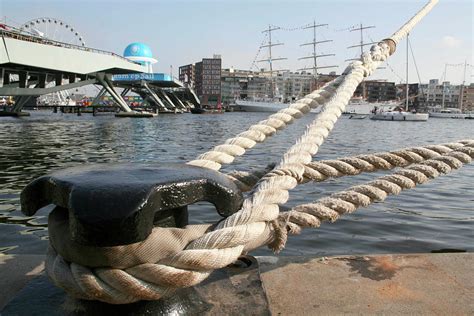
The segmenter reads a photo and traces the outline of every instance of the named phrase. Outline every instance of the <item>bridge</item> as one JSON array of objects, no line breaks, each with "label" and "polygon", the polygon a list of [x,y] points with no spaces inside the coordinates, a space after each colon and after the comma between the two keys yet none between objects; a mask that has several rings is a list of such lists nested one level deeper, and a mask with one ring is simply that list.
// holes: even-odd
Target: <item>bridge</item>
[{"label": "bridge", "polygon": [[[157,108],[163,113],[181,113],[185,111],[191,106],[199,105],[200,101],[196,94],[190,89],[185,87],[182,82],[176,80],[167,74],[159,73],[141,73],[139,74],[125,74],[113,75],[112,79],[114,86],[123,88],[122,95],[124,95],[131,91],[141,96],[143,100]],[[105,94],[105,88],[97,95]]]},{"label": "bridge", "polygon": [[107,92],[122,111],[132,116],[134,112],[123,99],[124,93],[118,93],[115,88],[118,84],[127,90],[137,91],[141,95],[163,108],[172,109],[184,107],[183,103],[172,91],[176,88],[184,88],[180,83],[173,81],[171,86],[166,88],[170,91],[163,91],[158,85],[148,84],[145,80],[138,88],[137,83],[116,81],[112,80],[114,75],[126,76],[132,74],[140,74],[146,71],[145,67],[114,53],[82,46],[74,45],[47,39],[27,33],[4,29],[0,29],[0,96],[15,96],[15,103],[11,110],[0,112],[3,115],[20,116],[25,114],[21,110],[32,97],[72,89],[91,84],[97,84],[103,87],[97,96],[96,101]]}]

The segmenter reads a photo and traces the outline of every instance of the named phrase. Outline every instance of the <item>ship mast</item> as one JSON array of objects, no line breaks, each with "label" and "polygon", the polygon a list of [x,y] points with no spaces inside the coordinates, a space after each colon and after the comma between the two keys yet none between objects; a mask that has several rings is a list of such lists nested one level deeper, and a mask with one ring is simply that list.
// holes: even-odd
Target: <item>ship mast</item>
[{"label": "ship mast", "polygon": [[[361,58],[363,54],[363,47],[369,45],[376,44],[376,42],[366,43],[364,43],[363,30],[373,28],[375,28],[375,26],[363,26],[362,22],[361,24],[360,22],[360,27],[358,28],[351,29],[350,32],[356,31],[360,31],[360,44],[354,45],[347,47],[348,49],[351,48],[360,47],[361,53]],[[354,60],[359,60],[357,59],[349,59],[345,61]]]},{"label": "ship mast", "polygon": [[442,97],[442,109],[446,108],[445,107],[446,91],[446,89],[445,85],[446,79],[447,63],[445,63],[444,75],[444,79],[442,83],[442,90],[443,88]]},{"label": "ship mast", "polygon": [[[267,62],[269,63],[270,85],[270,98],[274,98],[273,76],[274,69],[273,68],[273,61],[281,60],[285,60],[288,58],[279,57],[281,58],[273,58],[272,55],[272,47],[282,45],[284,45],[284,43],[273,43],[272,40],[272,31],[278,30],[281,28],[279,27],[272,27],[270,24],[267,30],[262,31],[262,33],[268,33],[268,43],[264,45],[260,46],[260,48],[268,48],[268,59],[258,60],[258,62]],[[276,70],[277,72],[280,71],[284,71],[282,70]]]},{"label": "ship mast", "polygon": [[459,101],[460,99],[459,105],[460,111],[462,111],[463,103],[463,97],[465,81],[466,71],[467,64],[467,60],[465,60],[464,67],[463,76],[463,80],[461,85],[460,92]]},{"label": "ship mast", "polygon": [[317,46],[323,43],[332,42],[332,40],[327,40],[317,41],[317,28],[329,25],[327,24],[316,24],[316,21],[313,21],[313,24],[303,28],[304,29],[313,29],[313,41],[299,45],[302,46],[313,45],[313,51],[312,55],[304,57],[299,58],[298,60],[307,59],[313,59],[313,67],[301,68],[297,70],[303,70],[312,69],[314,77],[315,83],[316,90],[318,85],[317,79],[318,75],[317,70],[324,68],[333,68],[337,67],[336,65],[326,66],[322,66],[318,67],[317,59],[324,57],[335,56],[335,54],[325,54],[317,55]]},{"label": "ship mast", "polygon": [[[351,29],[350,32],[356,31],[360,31],[360,44],[354,45],[347,47],[348,49],[358,47],[360,47],[361,54],[359,58],[355,58],[347,59],[344,61],[360,60],[358,59],[362,58],[363,52],[363,47],[369,45],[376,44],[376,42],[364,43],[364,41],[363,30],[368,29],[375,28],[375,26],[365,26],[361,23],[360,22],[360,27]],[[365,84],[361,83],[362,87],[362,96],[365,96]]]},{"label": "ship mast", "polygon": [[408,74],[409,68],[408,52],[409,48],[409,33],[407,33],[406,40],[407,47],[406,48],[406,102],[405,111],[409,112],[408,111],[409,95],[409,87],[408,78],[409,72]]}]

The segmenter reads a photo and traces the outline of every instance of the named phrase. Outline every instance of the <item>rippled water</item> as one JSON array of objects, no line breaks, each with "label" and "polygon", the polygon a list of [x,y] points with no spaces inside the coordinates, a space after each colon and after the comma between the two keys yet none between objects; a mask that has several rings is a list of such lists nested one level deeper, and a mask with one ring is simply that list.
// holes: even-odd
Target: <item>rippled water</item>
[{"label": "rippled water", "polygon": [[[108,115],[93,117],[87,114],[80,117],[70,114],[55,114],[39,111],[26,118],[0,118],[0,252],[43,254],[47,243],[47,208],[33,217],[24,217],[20,211],[19,193],[27,183],[37,177],[55,169],[92,163],[125,162],[185,162],[240,132],[252,124],[267,117],[262,113],[227,113],[223,115],[165,115],[152,119],[119,119]],[[308,229],[298,236],[291,237],[282,255],[316,254],[321,255],[375,253],[426,252],[446,248],[474,251],[474,163],[422,186],[345,216],[333,224],[324,223],[319,229]],[[474,120],[431,119],[427,122],[390,122],[363,120],[352,120],[342,117],[317,155],[317,159],[326,159],[420,145],[435,144],[474,137]],[[227,170],[264,166],[269,162],[275,162],[312,119],[311,115],[300,120],[264,143],[258,145],[236,160]],[[321,183],[302,185],[292,191],[289,206],[311,201],[356,184],[364,183],[384,173],[376,173],[336,179]],[[218,217],[208,204],[202,203],[191,207],[191,223],[215,221]],[[268,250],[260,249],[257,254],[267,254]]]}]

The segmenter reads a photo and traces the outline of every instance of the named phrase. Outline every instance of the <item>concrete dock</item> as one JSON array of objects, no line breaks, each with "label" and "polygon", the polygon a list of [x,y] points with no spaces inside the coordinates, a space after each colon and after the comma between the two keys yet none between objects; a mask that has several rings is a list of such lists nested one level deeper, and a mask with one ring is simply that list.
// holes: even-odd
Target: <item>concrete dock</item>
[{"label": "concrete dock", "polygon": [[214,272],[209,279],[196,287],[179,291],[174,297],[155,302],[141,302],[125,305],[110,305],[101,303],[73,300],[51,284],[44,274],[44,257],[23,255],[0,255],[0,277],[2,281],[2,290],[0,294],[0,308],[2,315],[38,315],[47,313],[57,315],[97,314],[112,312],[124,315],[150,315],[179,313],[214,315],[222,314],[233,315],[304,315],[327,314],[420,314],[453,315],[474,313],[474,253],[441,253],[435,254],[349,256],[323,258],[307,257],[248,257],[239,265]]}]

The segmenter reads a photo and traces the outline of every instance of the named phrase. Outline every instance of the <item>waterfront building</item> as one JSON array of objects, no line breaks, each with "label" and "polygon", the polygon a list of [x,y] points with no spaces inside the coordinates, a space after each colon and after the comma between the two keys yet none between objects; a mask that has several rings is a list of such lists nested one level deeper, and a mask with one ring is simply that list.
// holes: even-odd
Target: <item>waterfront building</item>
[{"label": "waterfront building", "polygon": [[195,82],[195,65],[193,64],[190,64],[179,67],[178,79],[187,87],[194,88]]},{"label": "waterfront building", "polygon": [[275,95],[280,97],[282,102],[292,102],[303,97],[311,92],[311,89],[314,85],[314,75],[310,73],[305,71],[297,72],[292,72],[288,71],[286,72],[280,73],[274,78],[275,82]]},{"label": "waterfront building", "polygon": [[225,105],[233,104],[238,99],[253,99],[264,98],[269,92],[269,82],[268,77],[258,72],[247,70],[242,70],[231,68],[222,69],[221,78],[222,100]]},{"label": "waterfront building", "polygon": [[[420,102],[421,95],[422,95],[421,91],[421,87],[420,84],[416,83],[411,83],[413,84],[408,84],[408,90],[409,88],[408,94],[409,98],[408,103],[409,108],[420,109],[425,108],[424,104]],[[407,87],[406,83],[404,84],[397,84],[396,87],[396,99],[402,101],[399,103],[404,104],[405,104],[406,94],[406,87]]]},{"label": "waterfront building", "polygon": [[354,93],[354,96],[365,98],[368,102],[389,101],[397,99],[397,88],[394,82],[389,82],[385,80],[366,80],[359,84]]},{"label": "waterfront building", "polygon": [[256,98],[262,85],[263,84],[255,85],[254,78],[259,78],[257,73],[247,70],[240,70],[232,68],[228,68],[226,69],[222,69],[221,74],[221,88],[222,100],[223,104],[228,105],[233,104],[236,99]]},{"label": "waterfront building", "polygon": [[397,90],[394,82],[390,82],[379,80],[372,80],[363,82],[365,85],[366,98],[368,102],[386,101],[395,100],[397,96],[396,94]]},{"label": "waterfront building", "polygon": [[465,112],[474,112],[474,83],[472,83],[468,86],[464,86],[462,90],[462,111]]},{"label": "waterfront building", "polygon": [[[316,89],[316,81],[311,73],[303,71],[301,72],[282,72],[270,79],[268,73],[256,71],[240,70],[231,68],[229,69],[223,69],[221,77],[222,97],[224,104],[232,104],[238,99],[242,99],[255,100],[268,98],[271,94],[272,85],[275,89],[274,94],[282,102],[292,102],[303,97]],[[330,74],[319,74],[317,83],[319,87],[338,76],[334,73]],[[270,83],[273,79],[273,85]]]},{"label": "waterfront building", "polygon": [[221,86],[221,71],[222,61],[220,55],[214,55],[213,58],[204,58],[199,62],[192,64],[179,67],[179,79],[183,82],[187,82],[195,91],[200,100],[201,106],[206,107],[216,107],[222,103]]},{"label": "waterfront building", "polygon": [[459,107],[461,87],[460,85],[452,85],[448,80],[440,84],[438,79],[431,79],[428,84],[420,84],[420,93],[419,100],[421,105],[425,107],[429,107],[442,106],[443,102],[445,108],[457,108]]}]

